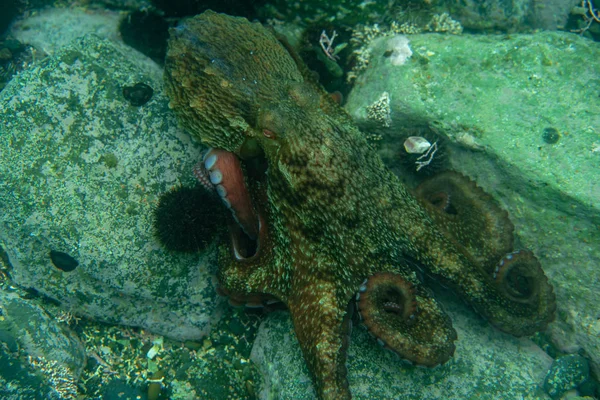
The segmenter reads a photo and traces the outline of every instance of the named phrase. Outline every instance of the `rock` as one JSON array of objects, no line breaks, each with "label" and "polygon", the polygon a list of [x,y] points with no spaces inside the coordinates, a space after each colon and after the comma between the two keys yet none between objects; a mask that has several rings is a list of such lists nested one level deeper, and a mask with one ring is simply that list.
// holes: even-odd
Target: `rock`
[{"label": "rock", "polygon": [[40,9],[33,15],[18,21],[11,27],[11,35],[23,43],[31,45],[42,54],[53,54],[60,49],[66,46],[76,38],[89,34],[94,34],[100,37],[118,42],[121,41],[118,28],[119,21],[121,17],[119,12],[100,9],[62,8],[50,8]]},{"label": "rock", "polygon": [[580,4],[580,0],[546,0],[542,2],[533,2],[529,0],[472,0],[466,1],[444,0],[431,0],[410,4],[399,2],[373,2],[363,3],[344,0],[322,1],[303,1],[301,5],[281,0],[274,0],[258,6],[258,12],[262,19],[274,18],[288,22],[301,23],[307,25],[323,25],[332,24],[354,28],[356,24],[384,24],[396,21],[401,23],[411,23],[419,26],[436,14],[448,13],[464,27],[472,31],[504,32],[529,31],[533,28],[551,30],[564,28],[572,8]]},{"label": "rock", "polygon": [[[128,47],[92,36],[85,36],[14,78],[0,94],[0,116],[4,125],[0,138],[0,188],[0,239],[12,266],[11,276],[18,285],[36,290],[58,301],[72,313],[110,323],[138,326],[177,339],[196,339],[206,334],[219,316],[224,302],[214,293],[216,287],[214,248],[202,254],[175,254],[163,250],[152,234],[152,214],[159,195],[176,185],[195,185],[192,167],[200,157],[203,148],[178,128],[162,89],[162,71],[155,63]],[[132,106],[123,96],[123,88],[139,82],[145,83],[153,89],[152,99],[140,107]]]},{"label": "rock", "polygon": [[528,18],[525,22],[525,26],[532,26],[537,29],[552,30],[561,30],[566,28],[567,26],[569,18],[573,16],[571,13],[573,8],[581,5],[581,0],[548,0],[543,2],[536,2],[530,3],[531,7]]},{"label": "rock", "polygon": [[569,390],[577,388],[580,384],[587,380],[589,376],[589,362],[583,357],[579,355],[573,354],[556,359],[553,363],[547,375],[543,385],[544,390],[554,399],[558,399]]},{"label": "rock", "polygon": [[[597,128],[600,124],[600,82],[597,78],[600,74],[600,44],[570,33],[542,32],[533,35],[489,36],[409,35],[412,57],[403,66],[393,66],[384,55],[385,38],[373,42],[370,48],[372,56],[367,69],[359,75],[345,107],[367,132],[383,135],[381,152],[386,162],[407,180],[415,176],[415,169],[402,169],[399,164],[403,141],[409,136],[434,135],[447,144],[447,156],[452,168],[471,177],[507,209],[514,224],[518,247],[531,249],[539,259],[555,290],[558,307],[556,321],[548,327],[552,340],[563,352],[571,353],[583,348],[590,357],[596,376],[600,375],[600,308],[597,300],[600,257],[600,183],[597,172],[600,165],[600,141]],[[368,107],[376,102],[384,92],[389,92],[391,124],[387,129],[378,121],[366,119]],[[560,138],[554,145],[543,141],[547,127],[559,131]]]},{"label": "rock", "polygon": [[[334,0],[325,2],[317,0],[302,1],[302,4],[294,4],[284,0],[274,0],[261,4],[257,4],[257,13],[262,20],[266,20],[270,18],[274,18],[288,22],[299,23],[305,25],[310,25],[323,26],[323,30],[326,26],[333,24],[336,26],[351,27],[356,24],[370,24],[383,22],[384,17],[390,17],[394,11],[395,4],[387,2],[366,2],[362,3],[344,0]],[[316,39],[318,43],[318,33]]]},{"label": "rock", "polygon": [[531,28],[553,30],[562,28],[566,25],[570,10],[575,6],[580,4],[580,0],[547,0],[543,2],[534,2],[527,0],[513,0],[509,1],[499,0],[476,0],[465,2],[460,2],[441,0],[442,5],[446,7],[454,18],[459,20],[465,28],[472,30],[521,32],[531,30]]},{"label": "rock", "polygon": [[40,307],[31,301],[24,300],[15,293],[0,291],[0,338],[5,345],[0,347],[0,391],[2,398],[58,398],[74,398],[77,392],[77,383],[86,359],[84,346],[73,332],[60,324]]},{"label": "rock", "polygon": [[52,390],[48,384],[43,379],[41,375],[34,373],[31,366],[23,359],[16,357],[4,347],[0,347],[0,398],[7,399],[37,399],[48,398]]},{"label": "rock", "polygon": [[[448,298],[442,300],[458,334],[457,347],[454,357],[447,363],[432,369],[408,365],[390,351],[380,347],[362,325],[354,326],[348,353],[348,377],[353,399],[390,399],[394,398],[437,399],[497,398],[497,393],[503,393],[505,398],[527,398],[544,399],[548,398],[539,388],[552,359],[528,339],[516,338],[498,331],[481,319],[464,305]],[[262,324],[252,350],[251,359],[258,367],[264,379],[259,398],[263,399],[274,398],[315,399],[315,393],[300,349],[293,331],[293,326],[288,313],[283,311],[270,314]]]}]

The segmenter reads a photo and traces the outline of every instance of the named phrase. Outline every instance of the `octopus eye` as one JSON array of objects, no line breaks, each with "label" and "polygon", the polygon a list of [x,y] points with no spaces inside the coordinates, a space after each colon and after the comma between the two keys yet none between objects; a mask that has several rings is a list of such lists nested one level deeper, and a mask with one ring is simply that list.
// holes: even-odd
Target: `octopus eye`
[{"label": "octopus eye", "polygon": [[268,138],[269,139],[274,139],[276,138],[276,134],[273,132],[267,129],[263,129],[263,133],[264,137]]}]

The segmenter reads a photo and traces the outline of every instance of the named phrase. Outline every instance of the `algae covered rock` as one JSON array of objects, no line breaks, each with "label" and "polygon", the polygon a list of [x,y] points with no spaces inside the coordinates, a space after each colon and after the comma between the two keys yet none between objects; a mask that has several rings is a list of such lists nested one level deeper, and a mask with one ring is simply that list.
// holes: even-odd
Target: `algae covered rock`
[{"label": "algae covered rock", "polygon": [[[375,103],[384,91],[389,93],[391,113],[391,130],[406,129],[410,124],[434,122],[453,140],[462,144],[494,151],[501,158],[560,190],[579,197],[584,204],[599,206],[597,195],[600,183],[586,173],[577,174],[578,169],[591,172],[599,165],[600,159],[592,150],[594,143],[599,144],[599,138],[593,127],[600,125],[600,114],[592,112],[600,107],[598,96],[600,67],[596,61],[600,56],[600,45],[573,34],[547,32],[534,35],[501,36],[445,35],[432,34],[408,36],[413,55],[402,65],[393,65],[387,55],[387,42],[394,39],[384,37],[372,42],[369,67],[358,78],[354,89],[349,96],[346,108],[360,122],[375,122],[368,113],[369,106]],[[543,137],[549,128],[557,131],[562,138],[557,146],[548,146]]]},{"label": "algae covered rock", "polygon": [[[600,44],[570,33],[542,32],[532,35],[409,35],[409,45],[413,54],[404,65],[393,66],[385,52],[387,37],[371,42],[369,66],[359,75],[345,107],[363,127],[365,131],[381,134],[383,156],[391,166],[398,168],[402,145],[407,136],[437,135],[448,147],[434,157],[445,156],[452,168],[471,177],[486,191],[502,202],[515,226],[519,247],[531,249],[538,257],[555,289],[558,308],[556,321],[548,327],[552,340],[564,352],[571,353],[583,348],[590,358],[595,375],[600,377],[600,306],[597,300],[600,278],[600,234],[597,227],[600,223],[600,181],[597,176],[600,165],[600,64]],[[388,97],[389,127],[385,127],[385,120],[368,111],[386,92]],[[413,174],[416,168],[413,164],[404,174]]]},{"label": "algae covered rock", "polygon": [[[600,114],[591,110],[599,110],[600,68],[596,61],[600,56],[599,44],[572,34],[547,32],[534,35],[501,36],[445,35],[408,35],[412,55],[403,65],[393,65],[387,55],[387,42],[394,39],[384,37],[372,42],[369,66],[356,81],[354,89],[349,96],[346,108],[360,122],[379,122],[367,112],[386,91],[389,95],[391,131],[405,130],[412,124],[433,123],[454,141],[471,149],[492,151],[506,162],[561,191],[577,196],[585,205],[600,206],[597,195],[600,188],[600,182],[589,175],[600,163],[600,159],[593,150],[600,142],[594,127],[600,125]],[[556,146],[549,146],[544,138],[548,129],[555,130],[561,138]],[[564,202],[553,200],[557,207],[566,208]]]},{"label": "algae covered rock", "polygon": [[[73,313],[111,323],[140,326],[178,339],[197,338],[207,333],[219,315],[222,303],[216,296],[212,253],[194,254],[174,254],[163,250],[153,235],[152,220],[153,210],[160,194],[177,185],[194,185],[192,168],[203,150],[178,128],[162,90],[162,71],[151,61],[130,48],[91,36],[85,36],[16,77],[0,95],[0,113],[4,124],[0,132],[0,177],[0,239],[12,267],[11,276],[18,285],[34,289],[60,302]],[[132,106],[123,94],[123,88],[132,86],[141,81],[153,89],[153,96],[142,106]]]},{"label": "algae covered rock", "polygon": [[547,375],[543,385],[545,391],[554,399],[560,398],[563,394],[572,389],[575,389],[589,377],[589,362],[584,357],[574,354],[558,358],[553,363]]},{"label": "algae covered rock", "polygon": [[534,28],[552,30],[566,26],[570,9],[581,2],[577,0],[546,0],[542,2],[525,0],[469,0],[458,2],[450,0],[439,0],[440,4],[444,6],[456,19],[460,20],[464,27],[473,30],[494,31],[507,31],[511,32],[520,31],[528,31]]},{"label": "algae covered rock", "polygon": [[0,339],[4,345],[0,347],[0,395],[4,398],[58,398],[74,398],[77,392],[77,383],[86,359],[84,346],[73,332],[58,322],[35,303],[21,298],[15,293],[0,291]]}]

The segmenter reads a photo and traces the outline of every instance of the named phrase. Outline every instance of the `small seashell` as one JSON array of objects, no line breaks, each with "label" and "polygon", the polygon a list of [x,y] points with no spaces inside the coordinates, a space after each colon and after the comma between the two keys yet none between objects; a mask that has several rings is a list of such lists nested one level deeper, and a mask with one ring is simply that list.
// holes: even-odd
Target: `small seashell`
[{"label": "small seashell", "polygon": [[428,150],[431,147],[431,143],[426,140],[425,138],[417,136],[411,136],[406,139],[404,143],[404,147],[407,153],[414,154],[421,154]]}]

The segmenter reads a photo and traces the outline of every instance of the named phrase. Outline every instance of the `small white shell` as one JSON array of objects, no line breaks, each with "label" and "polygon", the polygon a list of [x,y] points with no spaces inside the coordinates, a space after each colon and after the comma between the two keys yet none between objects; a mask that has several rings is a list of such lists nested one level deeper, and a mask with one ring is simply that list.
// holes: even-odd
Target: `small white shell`
[{"label": "small white shell", "polygon": [[406,139],[404,143],[404,147],[407,153],[414,154],[421,154],[428,150],[431,146],[431,143],[426,140],[425,138],[416,136],[411,136]]}]

